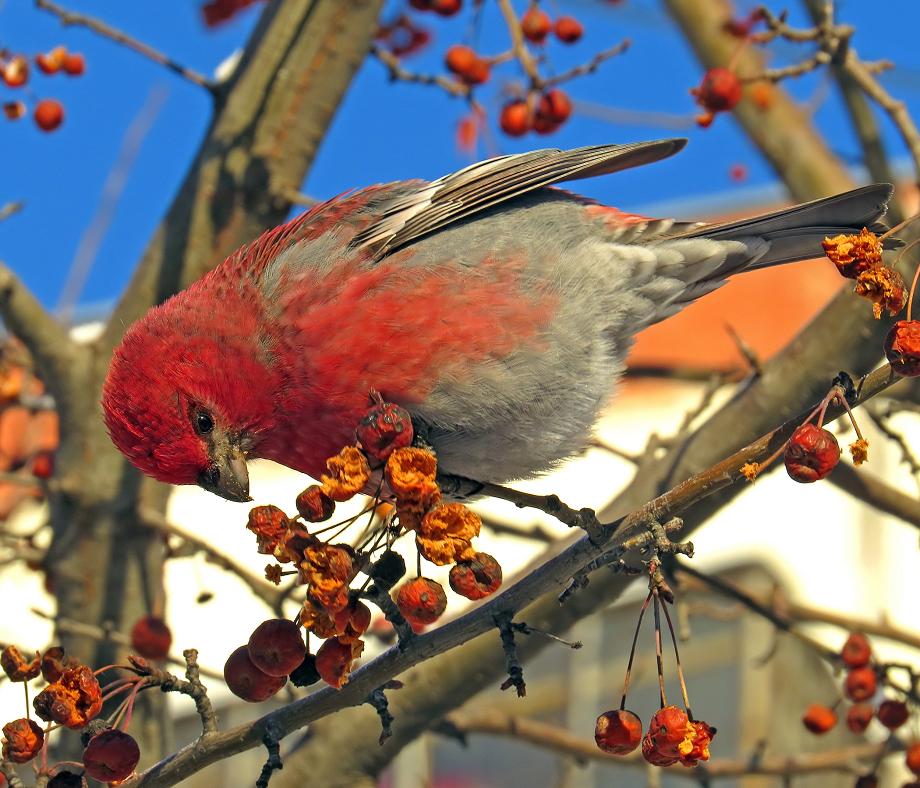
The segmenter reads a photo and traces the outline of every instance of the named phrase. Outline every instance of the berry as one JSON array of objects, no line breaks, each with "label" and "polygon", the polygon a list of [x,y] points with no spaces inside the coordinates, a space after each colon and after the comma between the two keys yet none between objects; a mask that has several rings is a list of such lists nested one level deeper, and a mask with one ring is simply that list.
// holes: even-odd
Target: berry
[{"label": "berry", "polygon": [[402,614],[410,624],[415,626],[431,624],[441,616],[446,608],[447,602],[447,597],[441,585],[435,581],[427,578],[420,577],[408,581],[401,585],[396,596],[396,604]]},{"label": "berry", "polygon": [[[356,430],[356,438],[365,452],[371,457],[380,461],[385,461],[394,449],[408,446],[412,443],[414,432],[411,417],[408,411],[398,405],[381,401],[369,410],[361,420]],[[466,69],[458,74],[469,73],[469,64]],[[477,56],[472,53],[473,62],[477,60]],[[462,55],[454,58],[462,60]]]},{"label": "berry", "polygon": [[605,752],[615,755],[626,755],[634,751],[639,745],[642,739],[642,723],[636,714],[627,710],[612,710],[602,714],[597,718],[595,732],[595,740],[598,747]]},{"label": "berry", "polygon": [[296,498],[295,505],[301,517],[307,522],[314,523],[325,521],[331,517],[335,509],[335,501],[324,493],[321,486],[314,484],[303,490]]},{"label": "berry", "polygon": [[[448,49],[445,55],[445,66],[452,72],[460,76],[466,73],[472,66],[478,56],[472,48],[461,44],[455,44]],[[368,415],[373,412],[373,409]]]},{"label": "berry", "polygon": [[584,30],[583,26],[578,20],[571,16],[561,16],[555,21],[554,30],[556,36],[561,42],[569,44],[576,42],[582,37]]},{"label": "berry", "polygon": [[863,633],[857,632],[852,632],[848,637],[841,651],[841,659],[846,666],[850,668],[857,668],[866,666],[869,662],[871,658],[871,647],[868,639]]},{"label": "berry", "polygon": [[827,430],[810,423],[798,426],[793,433],[785,450],[784,461],[788,475],[794,480],[801,483],[810,483],[825,478],[833,469],[839,461],[840,449],[835,436]]},{"label": "berry", "polygon": [[521,27],[523,35],[531,42],[539,44],[544,42],[552,27],[552,23],[550,18],[546,13],[535,6],[531,6],[525,13],[521,19]]},{"label": "berry", "polygon": [[9,120],[17,120],[24,116],[26,112],[26,106],[24,102],[20,101],[13,101],[11,102],[5,102],[2,107],[4,116]]},{"label": "berry", "polygon": [[42,99],[36,106],[33,115],[35,122],[42,131],[49,132],[56,130],[62,124],[64,117],[63,106],[57,100],[51,99]]},{"label": "berry", "polygon": [[878,788],[879,782],[877,776],[873,774],[868,775],[863,775],[859,776],[854,784],[854,788]]},{"label": "berry", "polygon": [[859,702],[867,700],[873,696],[877,689],[877,677],[875,671],[870,667],[861,667],[850,670],[845,679],[844,687],[847,697],[854,701]]},{"label": "berry", "polygon": [[462,6],[462,0],[429,0],[430,8],[438,15],[446,17],[453,16],[461,10]]},{"label": "berry", "polygon": [[3,67],[0,75],[7,86],[12,88],[19,87],[27,82],[29,74],[28,62],[23,56],[15,56],[8,61]]},{"label": "berry", "polygon": [[2,755],[4,759],[21,764],[32,760],[42,749],[44,742],[44,730],[31,719],[21,718],[12,721],[3,726],[2,731],[4,739],[2,747]]},{"label": "berry", "polygon": [[461,75],[461,79],[468,85],[478,85],[487,82],[490,76],[490,65],[485,59],[477,57],[465,72]]},{"label": "berry", "polygon": [[319,681],[321,677],[316,668],[316,657],[312,654],[307,653],[300,665],[291,672],[289,676],[290,681],[297,687],[307,687]]},{"label": "berry", "polygon": [[233,694],[248,702],[261,702],[276,694],[286,683],[287,677],[270,676],[257,668],[250,659],[248,647],[244,645],[236,649],[229,657],[224,666],[224,677],[228,687]]},{"label": "berry", "polygon": [[387,549],[367,571],[368,576],[387,589],[391,588],[406,574],[406,566],[404,558],[397,552]]},{"label": "berry", "polygon": [[65,57],[62,65],[64,72],[71,76],[81,76],[85,71],[85,62],[83,54],[73,53],[68,53]]},{"label": "berry", "polygon": [[34,457],[32,461],[32,473],[36,478],[43,479],[48,479],[53,475],[54,469],[54,456],[49,452],[41,452]]},{"label": "berry", "polygon": [[[82,775],[66,770],[61,770],[56,772],[54,776],[50,778],[47,784],[47,788],[83,788],[84,783]],[[5,785],[5,782],[0,782],[0,786]]]},{"label": "berry", "polygon": [[299,626],[286,619],[271,619],[261,623],[253,632],[247,646],[250,659],[256,668],[270,676],[285,677],[299,666],[303,660],[305,645]]},{"label": "berry", "polygon": [[542,116],[551,122],[558,125],[567,120],[571,114],[572,110],[572,106],[571,101],[565,92],[559,89],[552,89],[542,96],[538,105],[537,115],[538,119]]},{"label": "berry", "polygon": [[340,633],[338,637],[343,643],[349,643],[357,640],[367,631],[371,621],[371,611],[364,603],[353,599],[346,607],[335,613],[334,620],[336,630]]},{"label": "berry", "polygon": [[861,734],[867,729],[874,715],[874,710],[872,706],[868,704],[859,703],[851,706],[848,710],[846,719],[846,723],[849,730],[856,734]]},{"label": "berry", "polygon": [[906,748],[906,765],[908,769],[916,775],[920,777],[920,742],[915,742]]},{"label": "berry", "polygon": [[502,130],[505,134],[514,137],[519,137],[524,135],[531,129],[532,123],[529,110],[526,102],[522,100],[517,100],[508,103],[502,108],[499,119],[499,123]]},{"label": "berry", "polygon": [[470,561],[459,562],[453,566],[449,575],[449,584],[453,591],[459,595],[471,600],[478,600],[491,594],[499,588],[502,582],[502,568],[494,557],[484,552],[477,552]]},{"label": "berry", "polygon": [[886,700],[879,704],[877,712],[877,717],[881,723],[891,730],[895,730],[902,726],[909,718],[909,711],[907,706],[904,702],[896,700]]},{"label": "berry", "polygon": [[35,58],[35,62],[37,66],[44,74],[51,75],[57,73],[64,65],[67,53],[65,48],[58,46],[48,53],[39,54]]},{"label": "berry", "polygon": [[409,0],[409,5],[416,10],[424,12],[432,9],[433,0]]},{"label": "berry", "polygon": [[899,375],[909,377],[915,377],[920,376],[920,320],[901,320],[894,324],[886,337],[884,345],[885,354],[894,371]]},{"label": "berry", "polygon": [[128,778],[133,772],[139,761],[140,753],[137,742],[128,734],[116,729],[110,729],[97,734],[91,738],[83,754],[83,763],[89,776],[104,783],[120,782]]},{"label": "berry", "polygon": [[131,631],[131,648],[146,659],[161,660],[167,658],[172,642],[172,633],[163,619],[156,616],[147,615],[141,618],[135,623]]},{"label": "berry", "polygon": [[715,67],[706,72],[699,86],[691,90],[698,104],[706,110],[712,113],[731,110],[738,104],[742,96],[742,86],[737,76],[731,70],[721,67]]},{"label": "berry", "polygon": [[807,709],[802,719],[804,726],[812,733],[820,735],[825,733],[832,729],[837,723],[837,713],[831,708],[821,704],[812,704]]},{"label": "berry", "polygon": [[347,643],[337,638],[332,638],[325,641],[319,649],[316,655],[315,667],[321,678],[328,684],[336,688],[341,688],[347,682],[354,661],[362,653],[364,646],[363,642],[359,640]]}]

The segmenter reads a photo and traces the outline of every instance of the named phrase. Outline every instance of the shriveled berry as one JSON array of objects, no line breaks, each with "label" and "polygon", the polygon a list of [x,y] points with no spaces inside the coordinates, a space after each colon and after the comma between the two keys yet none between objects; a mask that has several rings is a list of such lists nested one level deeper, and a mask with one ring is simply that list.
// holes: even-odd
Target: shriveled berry
[{"label": "shriveled berry", "polygon": [[477,551],[471,560],[457,563],[452,568],[449,575],[449,584],[453,591],[459,595],[471,600],[478,600],[491,594],[501,586],[502,580],[502,568],[495,558],[489,554]]},{"label": "shriveled berry", "polygon": [[447,597],[441,585],[435,581],[424,577],[419,577],[403,583],[398,590],[396,597],[396,604],[402,614],[411,625],[425,625],[433,623],[443,614],[447,604]]},{"label": "shriveled berry", "polygon": [[873,696],[877,689],[877,677],[875,671],[870,667],[862,667],[850,670],[846,677],[844,684],[844,689],[846,694],[851,700],[859,702],[867,700]]},{"label": "shriveled berry", "polygon": [[874,716],[874,708],[869,704],[859,703],[851,706],[848,710],[846,718],[846,724],[850,731],[857,734],[861,734],[866,730]]},{"label": "shriveled berry", "polygon": [[551,122],[556,124],[560,124],[567,120],[570,116],[572,111],[572,105],[571,101],[566,93],[558,88],[554,88],[547,92],[542,96],[538,105],[537,115],[544,117]]},{"label": "shriveled berry", "polygon": [[[47,784],[47,788],[83,788],[84,785],[82,775],[66,770],[58,770],[50,779]],[[6,785],[4,782],[0,782],[0,786]]]},{"label": "shriveled berry", "polygon": [[916,775],[920,777],[920,742],[914,742],[906,748],[905,754],[906,758],[906,765],[908,769]]},{"label": "shriveled berry", "polygon": [[332,638],[325,641],[316,654],[316,669],[322,679],[328,684],[336,688],[341,688],[348,680],[355,659],[357,659],[363,651],[364,643],[360,640],[345,643],[338,638]]},{"label": "shriveled berry", "polygon": [[271,619],[263,622],[253,631],[247,646],[252,663],[256,668],[270,676],[285,677],[300,665],[303,659],[305,645],[300,627],[287,619]]},{"label": "shriveled berry", "polygon": [[909,710],[906,704],[902,701],[889,699],[880,703],[877,712],[877,717],[881,723],[891,730],[895,730],[902,726],[909,718]]},{"label": "shriveled berry", "polygon": [[67,55],[65,47],[59,46],[47,53],[42,53],[35,56],[35,61],[36,65],[44,74],[51,75],[58,72],[63,66]]},{"label": "shriveled berry", "polygon": [[335,501],[326,494],[320,485],[315,484],[309,486],[300,493],[295,500],[295,505],[301,517],[307,522],[314,523],[325,521],[331,517],[335,509]]},{"label": "shriveled berry", "polygon": [[291,672],[289,676],[290,681],[297,687],[307,687],[319,681],[321,677],[316,668],[316,657],[312,654],[305,654],[304,658],[300,665]]},{"label": "shriveled berry", "polygon": [[531,42],[539,44],[544,42],[552,27],[552,23],[550,17],[543,11],[535,6],[531,6],[525,13],[521,19],[521,27],[523,35]]},{"label": "shriveled berry", "polygon": [[64,117],[63,106],[57,100],[51,99],[42,99],[36,106],[33,115],[36,124],[42,131],[49,132],[56,130],[62,124]]},{"label": "shriveled berry", "polygon": [[20,101],[13,101],[9,102],[4,102],[2,106],[2,110],[5,118],[9,120],[17,120],[24,116],[26,112],[26,106],[24,102]]},{"label": "shriveled berry", "polygon": [[287,676],[278,677],[269,675],[258,669],[250,659],[248,647],[244,645],[233,651],[224,665],[224,677],[228,687],[233,694],[248,702],[261,702],[276,694],[286,684]]},{"label": "shriveled berry", "polygon": [[131,645],[133,650],[147,659],[160,660],[167,658],[172,642],[172,636],[171,631],[163,619],[156,616],[149,615],[141,618],[133,625],[131,632]]},{"label": "shriveled berry", "polygon": [[364,603],[356,599],[352,599],[346,607],[335,613],[334,620],[338,636],[343,642],[347,643],[358,639],[367,631],[371,621],[371,611]]},{"label": "shriveled berry", "polygon": [[505,104],[501,111],[499,118],[499,124],[503,132],[508,135],[514,137],[520,137],[527,133],[532,127],[532,121],[529,109],[526,102],[522,100],[516,100]]},{"label": "shriveled berry", "polygon": [[583,36],[584,29],[581,23],[575,18],[571,16],[566,15],[558,17],[555,23],[554,28],[555,35],[561,42],[569,44],[576,42]]},{"label": "shriveled berry", "polygon": [[742,96],[742,85],[736,74],[727,68],[721,67],[715,67],[706,72],[699,86],[691,91],[699,105],[709,112],[718,112],[731,110],[738,104]]},{"label": "shriveled berry", "polygon": [[788,475],[794,480],[801,483],[810,483],[825,478],[833,469],[839,461],[840,453],[839,445],[834,435],[828,431],[811,423],[806,423],[798,427],[793,433],[785,450],[784,461]]},{"label": "shriveled berry", "polygon": [[406,566],[404,558],[398,553],[392,550],[386,550],[370,568],[367,573],[372,578],[379,584],[385,586],[387,590],[394,585],[406,574]]},{"label": "shriveled berry", "polygon": [[[380,401],[365,414],[356,430],[356,438],[365,452],[374,459],[385,461],[394,449],[408,446],[412,443],[414,432],[410,412],[396,404]],[[462,72],[458,72],[462,76],[469,71],[468,67]],[[474,62],[477,57],[473,55]]]},{"label": "shriveled berry", "polygon": [[97,734],[90,740],[84,751],[82,760],[88,776],[105,783],[120,782],[128,778],[133,772],[139,761],[140,753],[138,745],[131,735],[116,729],[110,729]]},{"label": "shriveled berry", "polygon": [[640,718],[631,711],[618,709],[605,712],[597,718],[595,730],[595,741],[598,747],[605,752],[615,755],[626,755],[634,751],[639,745],[642,739],[643,728]]},{"label": "shriveled berry", "polygon": [[42,749],[44,742],[44,731],[40,726],[30,719],[20,718],[5,724],[2,729],[3,736],[2,753],[4,759],[21,764],[32,760]]},{"label": "shriveled berry", "polygon": [[832,729],[837,723],[837,713],[831,708],[822,704],[812,704],[807,708],[802,720],[804,726],[812,733],[820,735],[825,733]]},{"label": "shriveled berry", "polygon": [[66,670],[76,667],[81,663],[75,657],[67,655],[62,647],[58,646],[51,646],[42,655],[40,668],[42,676],[46,682],[51,683],[57,682]]},{"label": "shriveled berry", "polygon": [[920,320],[901,320],[894,324],[886,337],[884,345],[885,355],[897,375],[908,377],[915,377],[920,376]]},{"label": "shriveled berry", "polygon": [[859,632],[851,632],[848,637],[842,648],[840,653],[841,659],[846,666],[850,668],[857,668],[866,666],[870,662],[872,654],[870,642],[864,634]]},{"label": "shriveled berry", "polygon": [[85,73],[85,60],[83,55],[78,53],[68,53],[65,57],[63,63],[63,68],[64,72],[71,76],[79,76]]}]

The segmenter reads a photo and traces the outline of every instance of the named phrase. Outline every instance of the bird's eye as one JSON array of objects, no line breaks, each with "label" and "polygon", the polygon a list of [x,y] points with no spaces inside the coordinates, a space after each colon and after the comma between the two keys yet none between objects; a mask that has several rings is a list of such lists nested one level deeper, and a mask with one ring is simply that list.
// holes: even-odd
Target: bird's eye
[{"label": "bird's eye", "polygon": [[211,414],[203,410],[197,410],[193,416],[193,422],[196,430],[200,435],[205,435],[211,432],[215,426]]}]

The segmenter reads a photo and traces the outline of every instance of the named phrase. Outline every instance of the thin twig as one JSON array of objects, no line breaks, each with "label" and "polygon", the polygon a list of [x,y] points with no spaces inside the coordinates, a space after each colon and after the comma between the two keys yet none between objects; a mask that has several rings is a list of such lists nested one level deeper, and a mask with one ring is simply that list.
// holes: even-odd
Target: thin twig
[{"label": "thin twig", "polygon": [[24,208],[24,201],[12,201],[0,206],[0,221],[3,221],[18,213]]},{"label": "thin twig", "polygon": [[412,72],[404,68],[400,59],[386,48],[375,43],[370,46],[370,54],[377,58],[387,69],[392,80],[439,87],[452,96],[465,98],[470,96],[471,91],[469,85],[442,75],[431,75]]},{"label": "thin twig", "polygon": [[631,45],[630,39],[625,39],[619,43],[605,50],[599,52],[587,62],[571,69],[557,76],[544,80],[543,87],[552,87],[582,76],[594,73],[606,61],[627,51]]}]

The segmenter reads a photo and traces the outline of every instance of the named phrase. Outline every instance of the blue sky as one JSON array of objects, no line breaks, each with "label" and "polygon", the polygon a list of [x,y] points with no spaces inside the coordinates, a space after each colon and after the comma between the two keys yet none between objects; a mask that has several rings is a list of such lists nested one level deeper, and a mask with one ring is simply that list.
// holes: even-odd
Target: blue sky
[{"label": "blue sky", "polygon": [[[65,125],[54,134],[41,134],[27,117],[15,123],[0,121],[3,169],[0,175],[0,203],[22,199],[25,210],[0,224],[0,256],[50,308],[56,307],[83,234],[96,213],[127,130],[144,110],[160,105],[129,172],[79,300],[85,305],[116,299],[177,188],[208,124],[210,105],[204,91],[151,62],[82,28],[67,28],[27,0],[0,0],[0,47],[31,54],[60,44],[86,55],[87,73],[81,78],[34,76],[29,86],[33,96],[60,98],[67,110]],[[455,127],[466,105],[431,87],[391,84],[379,63],[367,60],[337,116],[303,189],[319,198],[371,183],[410,177],[432,178],[470,162],[455,145]],[[656,0],[627,0],[614,6],[597,0],[546,0],[549,13],[574,13],[584,22],[588,33],[578,46],[549,46],[551,65],[559,71],[628,36],[633,43],[629,52],[569,86],[571,97],[613,107],[691,116],[695,109],[687,90],[699,81],[702,70]],[[691,144],[680,156],[666,163],[578,185],[588,195],[630,210],[683,199],[681,210],[692,213],[692,199],[715,193],[726,196],[775,183],[775,178],[730,117],[721,116],[708,130],[615,124],[577,115],[555,135],[514,140],[495,134],[502,153],[550,145],[563,147],[680,135],[690,136]],[[160,0],[156,4],[102,0],[66,0],[71,9],[99,17],[162,50],[187,65],[207,74],[245,40],[258,14],[258,6],[217,30],[206,30],[200,21],[197,0]],[[920,55],[907,36],[891,36],[890,18],[878,13],[878,4],[853,0],[838,3],[840,18],[857,26],[854,45],[864,59],[891,58],[899,68],[882,78],[887,87],[920,116]],[[464,38],[468,16],[446,21],[424,14],[417,18],[434,32],[434,44],[406,64],[419,72],[437,70],[446,46]],[[817,112],[817,121],[838,153],[852,161],[858,149],[832,90]],[[505,48],[502,25],[490,1],[475,45],[490,54]],[[892,0],[889,4],[901,30],[917,29],[920,7],[912,0]],[[822,78],[814,76],[786,84],[803,100],[814,95]],[[895,130],[883,119],[884,136],[895,158],[907,153]],[[497,83],[482,92],[482,100],[494,117],[500,102]],[[738,163],[749,173],[742,184],[733,182],[728,172]],[[787,45],[778,50],[778,62],[796,58],[798,51]],[[0,86],[3,102],[17,97],[17,91]],[[509,80],[517,76],[513,67],[499,71]]]}]

